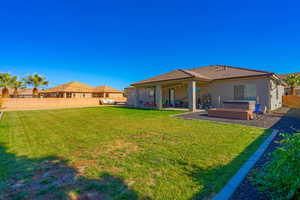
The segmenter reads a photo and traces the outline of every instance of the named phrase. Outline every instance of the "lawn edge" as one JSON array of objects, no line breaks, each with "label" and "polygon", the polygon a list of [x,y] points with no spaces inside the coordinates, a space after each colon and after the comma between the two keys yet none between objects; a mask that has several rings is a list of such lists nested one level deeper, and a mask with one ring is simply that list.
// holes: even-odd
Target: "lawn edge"
[{"label": "lawn edge", "polygon": [[231,197],[238,187],[242,182],[248,173],[253,167],[259,159],[264,153],[267,149],[270,144],[276,136],[278,134],[279,130],[275,129],[273,129],[272,133],[259,147],[251,156],[242,166],[239,170],[226,184],[221,190],[213,199],[214,200],[227,200],[231,198]]}]

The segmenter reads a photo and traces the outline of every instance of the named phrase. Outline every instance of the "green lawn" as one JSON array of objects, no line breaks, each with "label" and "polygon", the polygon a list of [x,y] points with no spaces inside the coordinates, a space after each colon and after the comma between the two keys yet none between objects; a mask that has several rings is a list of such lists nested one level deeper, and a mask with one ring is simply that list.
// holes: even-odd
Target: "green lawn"
[{"label": "green lawn", "polygon": [[258,128],[216,123],[205,121],[179,119],[169,116],[180,112],[174,111],[164,111],[144,110],[110,107],[34,111],[14,112],[5,112],[0,123],[0,199],[85,199],[143,199],[192,199],[209,197],[222,188],[226,182],[239,168],[242,164],[256,149],[261,142],[267,137],[269,132]]}]

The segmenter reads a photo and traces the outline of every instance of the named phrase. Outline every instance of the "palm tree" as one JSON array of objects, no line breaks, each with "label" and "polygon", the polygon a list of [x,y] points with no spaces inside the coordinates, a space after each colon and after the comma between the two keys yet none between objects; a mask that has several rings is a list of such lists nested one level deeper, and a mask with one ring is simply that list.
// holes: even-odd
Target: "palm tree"
[{"label": "palm tree", "polygon": [[9,97],[9,92],[8,87],[12,86],[11,85],[11,82],[12,78],[10,74],[8,73],[0,73],[0,87],[2,87],[2,97],[5,98]]},{"label": "palm tree", "polygon": [[11,79],[11,87],[14,89],[13,94],[15,96],[19,95],[18,94],[18,89],[22,89],[26,88],[25,85],[24,81],[20,80],[19,81],[17,76],[13,76]]},{"label": "palm tree", "polygon": [[38,94],[38,88],[39,88],[43,86],[47,86],[49,83],[46,78],[42,76],[37,74],[32,74],[34,75],[28,75],[27,77],[23,79],[27,85],[33,86],[33,95],[37,96]]},{"label": "palm tree", "polygon": [[290,76],[289,74],[285,80],[286,83],[290,86],[291,90],[291,93],[294,97],[296,94],[296,92],[295,87],[300,85],[300,76],[296,74],[290,74]]}]

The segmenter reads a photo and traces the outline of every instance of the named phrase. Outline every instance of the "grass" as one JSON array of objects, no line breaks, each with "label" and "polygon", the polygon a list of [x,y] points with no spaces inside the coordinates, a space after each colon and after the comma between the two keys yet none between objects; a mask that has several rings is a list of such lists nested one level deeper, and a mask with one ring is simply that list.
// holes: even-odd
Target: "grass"
[{"label": "grass", "polygon": [[95,197],[102,199],[190,199],[209,197],[217,192],[239,168],[264,140],[270,132],[258,128],[193,120],[185,120],[169,117],[173,114],[180,113],[179,111],[164,111],[144,110],[109,107],[91,108],[14,112],[5,112],[0,123],[0,199],[72,199],[85,198],[96,199]]}]

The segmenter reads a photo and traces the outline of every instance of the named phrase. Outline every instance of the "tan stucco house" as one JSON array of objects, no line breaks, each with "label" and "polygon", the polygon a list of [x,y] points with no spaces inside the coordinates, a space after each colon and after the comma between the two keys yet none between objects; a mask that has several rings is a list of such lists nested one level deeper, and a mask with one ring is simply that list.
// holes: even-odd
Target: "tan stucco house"
[{"label": "tan stucco house", "polygon": [[65,98],[94,98],[92,97],[101,98],[111,98],[115,99],[123,97],[123,91],[122,91],[106,86],[93,87],[79,82],[70,82],[63,84],[41,91],[40,90],[40,95],[44,97]]},{"label": "tan stucco house", "polygon": [[123,91],[115,89],[116,88],[112,88],[107,86],[97,86],[99,87],[95,87],[93,91],[93,97],[97,97],[110,98],[120,98],[124,97]]},{"label": "tan stucco house", "polygon": [[137,107],[147,107],[161,109],[164,107],[184,107],[188,108],[193,112],[203,104],[210,105],[214,107],[222,107],[223,101],[240,100],[254,101],[261,104],[263,110],[273,110],[282,106],[282,97],[284,94],[284,83],[275,73],[271,72],[221,65],[212,65],[208,66],[189,69],[179,69],[134,83],[129,87],[125,89],[129,105]]}]

